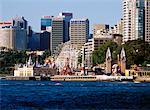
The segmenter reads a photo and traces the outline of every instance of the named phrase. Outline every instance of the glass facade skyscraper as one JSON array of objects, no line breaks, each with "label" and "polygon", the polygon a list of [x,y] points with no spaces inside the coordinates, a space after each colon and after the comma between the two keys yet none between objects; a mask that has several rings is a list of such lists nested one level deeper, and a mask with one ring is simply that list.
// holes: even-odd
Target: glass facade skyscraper
[{"label": "glass facade skyscraper", "polygon": [[22,16],[20,17],[16,17],[12,19],[13,25],[13,26],[18,27],[22,29],[27,29],[27,24],[28,26],[27,20],[24,20],[26,19]]},{"label": "glass facade skyscraper", "polygon": [[54,16],[43,16],[41,19],[41,31],[46,31],[50,30],[50,29],[52,25],[52,17]]},{"label": "glass facade skyscraper", "polygon": [[135,34],[136,32],[135,36],[135,39],[143,39],[144,37],[144,1],[142,0],[136,0],[136,18],[135,23],[136,21],[135,26],[135,32],[136,30]]},{"label": "glass facade skyscraper", "polygon": [[58,16],[62,16],[64,20],[64,31],[63,42],[66,42],[70,40],[69,33],[70,21],[73,17],[73,14],[68,12],[63,12],[58,14],[60,15]]}]

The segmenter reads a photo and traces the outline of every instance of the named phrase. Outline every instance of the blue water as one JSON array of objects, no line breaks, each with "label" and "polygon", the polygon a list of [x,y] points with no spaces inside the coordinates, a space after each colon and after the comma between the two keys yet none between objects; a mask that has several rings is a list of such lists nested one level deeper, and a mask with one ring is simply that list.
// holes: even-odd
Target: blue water
[{"label": "blue water", "polygon": [[78,110],[90,110],[111,109],[132,109],[139,110],[143,109],[147,110],[150,109],[150,83],[136,83],[128,82],[130,83],[112,82],[63,82],[57,83],[59,82],[41,81],[14,81],[0,80],[0,104],[1,110],[50,110],[64,109],[71,110],[73,109]]}]

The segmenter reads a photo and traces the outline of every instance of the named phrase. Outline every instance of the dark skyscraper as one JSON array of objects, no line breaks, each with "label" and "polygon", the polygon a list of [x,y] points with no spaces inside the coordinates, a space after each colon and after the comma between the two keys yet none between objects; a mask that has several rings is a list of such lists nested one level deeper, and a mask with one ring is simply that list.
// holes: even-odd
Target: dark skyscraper
[{"label": "dark skyscraper", "polygon": [[28,37],[29,42],[28,45],[28,49],[31,50],[40,50],[40,33],[33,33],[32,35]]},{"label": "dark skyscraper", "polygon": [[61,12],[63,13],[59,13],[59,16],[63,16],[64,20],[64,33],[63,42],[66,42],[70,40],[69,33],[70,21],[73,17],[73,14],[71,13],[65,12]]},{"label": "dark skyscraper", "polygon": [[58,17],[54,17],[52,21],[52,26],[51,41],[51,53],[54,53],[54,51],[62,42],[63,44],[64,32],[64,18],[61,16],[56,16]]},{"label": "dark skyscraper", "polygon": [[40,36],[40,50],[43,50],[41,51],[46,50],[50,50],[50,40],[51,36],[50,32],[44,31],[46,32],[41,33]]}]

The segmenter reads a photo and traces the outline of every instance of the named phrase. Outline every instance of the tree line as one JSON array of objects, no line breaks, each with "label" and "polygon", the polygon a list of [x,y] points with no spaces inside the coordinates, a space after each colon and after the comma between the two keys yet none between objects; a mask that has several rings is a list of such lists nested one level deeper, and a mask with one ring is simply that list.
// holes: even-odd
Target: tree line
[{"label": "tree line", "polygon": [[126,53],[126,57],[127,61],[126,60],[127,66],[127,68],[131,68],[129,67],[134,64],[139,65],[146,66],[146,64],[150,64],[150,44],[147,42],[142,41],[144,40],[132,40],[134,41],[129,41],[122,45],[120,46],[116,44],[118,43],[112,42],[106,42],[106,43],[99,46],[97,50],[96,50],[92,53],[93,65],[101,64],[105,62],[106,52],[108,47],[110,48],[112,55],[113,62],[116,62],[117,60],[117,55],[119,54],[120,56],[120,53],[123,46],[124,48]]},{"label": "tree line", "polygon": [[[8,74],[13,73],[14,68],[15,64],[24,64],[28,61],[29,57],[29,55],[28,55],[26,50],[22,51],[20,51],[8,49],[5,51],[4,52],[2,48],[0,54],[0,74]],[[50,52],[48,51],[46,51],[42,54],[44,55],[39,56],[38,54],[38,56],[34,54],[31,54],[32,58],[32,60],[34,63],[37,59],[39,63],[42,64],[44,63],[45,57],[46,59],[49,55],[50,57]]]}]

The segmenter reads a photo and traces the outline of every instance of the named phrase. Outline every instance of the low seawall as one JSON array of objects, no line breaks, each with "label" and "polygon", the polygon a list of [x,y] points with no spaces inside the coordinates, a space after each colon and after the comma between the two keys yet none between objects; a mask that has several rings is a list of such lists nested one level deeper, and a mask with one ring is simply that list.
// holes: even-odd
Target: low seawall
[{"label": "low seawall", "polygon": [[150,77],[134,77],[133,79],[133,76],[128,77],[124,76],[101,76],[103,75],[97,76],[88,77],[86,76],[61,76],[57,75],[59,76],[54,76],[50,77],[46,76],[44,77],[40,76],[26,77],[21,77],[9,76],[3,77],[0,79],[13,80],[46,80],[51,81],[49,80],[54,81],[109,81],[107,82],[116,81],[127,81],[142,82],[150,82]]},{"label": "low seawall", "polygon": [[41,80],[41,77],[39,76],[27,77],[20,77],[10,76],[6,76],[6,80]]},{"label": "low seawall", "polygon": [[150,82],[150,77],[136,77],[134,80],[134,81],[141,82]]}]

